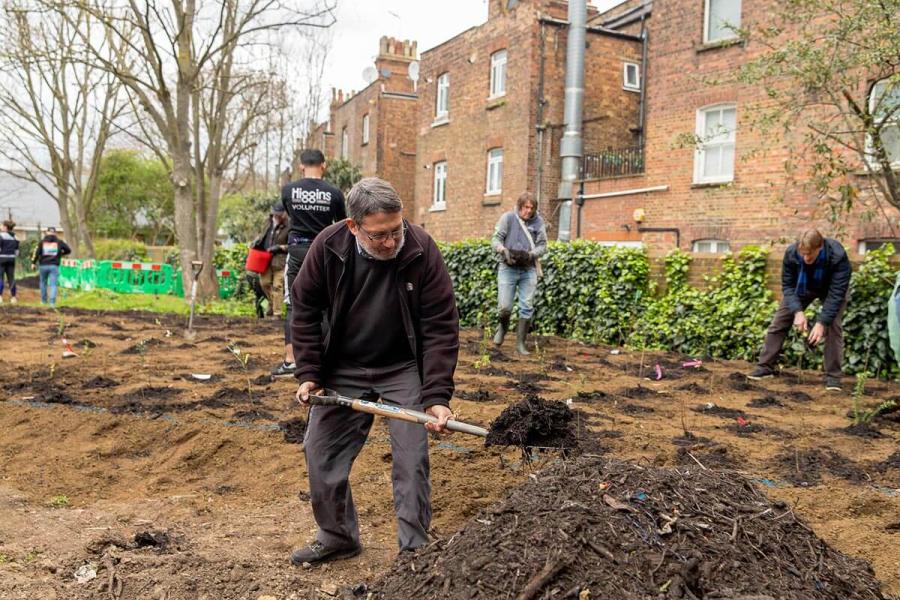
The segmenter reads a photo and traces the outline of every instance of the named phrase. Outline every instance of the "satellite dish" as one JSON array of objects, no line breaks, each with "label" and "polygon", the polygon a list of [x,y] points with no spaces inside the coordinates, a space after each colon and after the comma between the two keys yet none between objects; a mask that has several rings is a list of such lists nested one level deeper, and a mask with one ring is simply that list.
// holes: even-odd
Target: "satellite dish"
[{"label": "satellite dish", "polygon": [[364,80],[368,85],[375,81],[378,77],[378,72],[374,66],[368,66],[363,70],[362,75]]},{"label": "satellite dish", "polygon": [[420,71],[419,61],[414,61],[409,64],[408,69],[408,73],[409,79],[416,83],[419,79]]},{"label": "satellite dish", "polygon": [[381,76],[385,78],[386,79],[391,77],[392,73],[393,72],[389,69],[386,68],[381,70]]}]

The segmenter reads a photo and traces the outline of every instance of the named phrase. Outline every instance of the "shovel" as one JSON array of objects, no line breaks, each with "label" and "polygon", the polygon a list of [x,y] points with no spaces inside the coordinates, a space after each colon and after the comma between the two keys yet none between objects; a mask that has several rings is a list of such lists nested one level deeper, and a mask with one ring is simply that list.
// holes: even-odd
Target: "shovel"
[{"label": "shovel", "polygon": [[186,334],[187,339],[193,339],[196,335],[193,329],[193,320],[195,312],[195,308],[199,275],[202,271],[204,265],[202,261],[191,261],[191,267],[192,279],[190,305],[190,313],[188,327]]},{"label": "shovel", "polygon": [[[326,390],[324,395],[309,394],[310,405],[329,406],[343,406],[359,412],[363,412],[389,418],[422,424],[429,423],[437,423],[439,419],[422,412],[398,407],[393,405],[368,401],[342,396],[330,390]],[[482,437],[486,437],[488,433],[487,429],[450,419],[447,423],[446,428],[451,431],[465,433]]]}]

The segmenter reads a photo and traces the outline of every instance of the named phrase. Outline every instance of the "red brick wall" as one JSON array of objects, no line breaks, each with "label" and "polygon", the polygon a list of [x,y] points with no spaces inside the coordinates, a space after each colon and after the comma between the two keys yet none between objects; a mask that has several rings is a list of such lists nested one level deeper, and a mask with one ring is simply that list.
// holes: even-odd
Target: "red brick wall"
[{"label": "red brick wall", "polygon": [[[529,188],[532,165],[529,146],[531,130],[534,92],[532,88],[533,36],[536,14],[531,3],[522,3],[512,10],[503,11],[483,25],[470,29],[422,55],[417,128],[418,135],[415,184],[416,196],[416,221],[425,226],[437,239],[450,240],[490,235],[499,216],[512,205],[518,195]],[[508,51],[506,96],[499,100],[489,103],[490,55],[501,48]],[[502,195],[486,196],[487,151],[496,146],[504,149]],[[433,163],[444,160],[448,163],[446,211],[432,213]],[[444,72],[450,73],[449,123],[434,128],[437,77]]]},{"label": "red brick wall", "polygon": [[[379,149],[377,171],[380,176],[393,184],[404,204],[404,218],[415,221],[415,196],[414,191],[416,158],[416,138],[414,125],[418,110],[417,98],[397,97],[385,95],[378,100],[379,127],[377,131],[377,145]],[[371,135],[375,135],[374,129]]]},{"label": "red brick wall", "polygon": [[[485,24],[475,27],[423,54],[419,96],[417,162],[415,181],[416,221],[425,226],[437,239],[446,240],[489,236],[501,213],[510,209],[522,191],[533,191],[542,201],[542,211],[553,231],[556,221],[553,203],[559,178],[559,142],[562,132],[566,43],[566,27],[544,23],[542,39],[539,13],[565,16],[565,3],[525,1],[512,10],[492,10],[492,16]],[[622,90],[622,59],[640,57],[640,44],[634,42],[592,33],[588,35],[586,68],[585,147],[623,144],[634,137],[627,130],[637,122],[637,95]],[[506,48],[508,53],[506,96],[501,100],[488,102],[491,53]],[[486,196],[487,151],[497,146],[504,149],[502,195]],[[432,211],[434,162],[448,161],[446,211]],[[435,126],[437,77],[447,71],[450,75],[449,123]],[[544,51],[544,77],[543,146],[539,155],[537,135],[542,46]],[[538,181],[538,159],[540,155],[540,185]]]},{"label": "red brick wall", "polygon": [[[673,247],[675,236],[671,233],[635,235],[632,212],[640,207],[646,212],[645,227],[672,227],[680,229],[682,249],[690,249],[693,239],[718,238],[730,241],[733,250],[745,244],[774,242],[779,250],[807,226],[818,225],[827,236],[836,232],[827,222],[826,206],[816,200],[814,192],[787,187],[783,164],[788,156],[787,139],[764,138],[748,126],[754,104],[765,101],[763,89],[735,83],[708,85],[701,80],[710,77],[724,78],[737,66],[757,56],[765,49],[753,43],[711,48],[702,46],[703,2],[682,0],[656,0],[653,6],[648,59],[646,129],[646,175],[586,183],[586,194],[598,194],[667,185],[667,190],[586,201],[582,216],[582,237],[594,239],[642,239],[650,245],[660,245],[660,252]],[[694,149],[679,143],[679,135],[694,133],[697,108],[721,102],[736,103],[737,119],[735,174],[733,183],[722,186],[693,186]],[[847,234],[839,237],[853,251],[858,237],[869,231],[885,229],[884,219],[866,226],[856,217],[846,220]],[[743,2],[742,26],[754,26],[769,16],[772,1]],[[896,210],[889,217],[897,219]]]}]

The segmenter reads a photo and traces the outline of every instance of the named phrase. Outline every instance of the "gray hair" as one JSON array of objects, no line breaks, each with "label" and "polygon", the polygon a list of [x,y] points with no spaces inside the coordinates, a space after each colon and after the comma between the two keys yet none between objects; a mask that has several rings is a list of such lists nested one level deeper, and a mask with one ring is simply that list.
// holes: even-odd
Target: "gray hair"
[{"label": "gray hair", "polygon": [[403,205],[397,192],[389,182],[376,177],[368,177],[360,180],[350,191],[347,198],[347,212],[349,217],[359,225],[366,216],[377,213],[396,213],[402,210]]}]

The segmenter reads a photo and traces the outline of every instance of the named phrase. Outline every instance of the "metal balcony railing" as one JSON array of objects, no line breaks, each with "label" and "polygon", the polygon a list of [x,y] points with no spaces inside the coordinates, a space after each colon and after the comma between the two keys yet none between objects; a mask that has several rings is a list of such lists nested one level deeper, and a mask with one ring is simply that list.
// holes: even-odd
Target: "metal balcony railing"
[{"label": "metal balcony railing", "polygon": [[601,179],[640,174],[644,172],[644,158],[642,145],[633,147],[613,148],[593,153],[585,153],[583,159],[583,179]]}]

